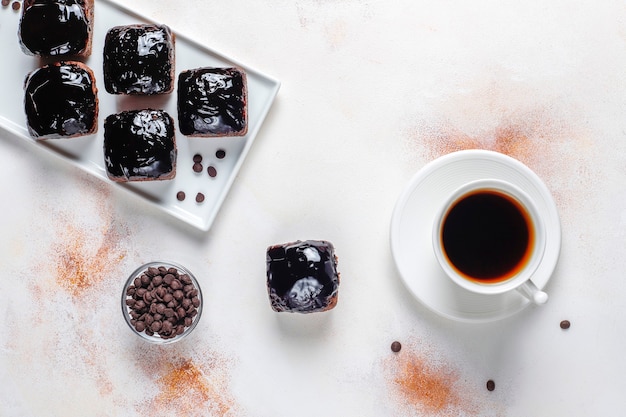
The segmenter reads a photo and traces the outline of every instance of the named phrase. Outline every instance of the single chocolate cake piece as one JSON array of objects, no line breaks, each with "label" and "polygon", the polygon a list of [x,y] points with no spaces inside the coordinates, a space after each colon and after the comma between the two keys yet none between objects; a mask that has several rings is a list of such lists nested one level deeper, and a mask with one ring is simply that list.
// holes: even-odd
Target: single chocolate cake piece
[{"label": "single chocolate cake piece", "polygon": [[175,36],[167,26],[151,24],[137,24],[125,26],[117,26],[108,31],[105,38],[103,62],[104,83],[106,91],[112,94],[145,95],[150,95],[170,93],[174,89],[175,53]]},{"label": "single chocolate cake piece", "polygon": [[221,136],[244,136],[248,131],[247,114],[247,83],[245,71],[237,68],[199,68],[191,70],[183,71],[178,77],[178,112],[179,128],[182,134],[190,136],[214,137]]},{"label": "single chocolate cake piece", "polygon": [[110,179],[117,182],[157,180],[166,180],[175,178],[177,149],[175,139],[173,119],[165,111],[146,109],[126,111],[106,117],[104,125],[104,155],[107,174]]},{"label": "single chocolate cake piece", "polygon": [[334,247],[329,241],[307,240],[271,246],[267,250],[266,258],[267,264],[267,286],[272,309],[278,312],[288,312],[309,313],[330,310],[336,306],[338,295],[338,290],[340,279],[337,270],[337,259],[334,252]]},{"label": "single chocolate cake piece", "polygon": [[26,54],[45,57],[56,56],[69,56],[86,57],[91,54],[92,47],[94,0],[24,0],[18,32],[19,41],[22,49]]},{"label": "single chocolate cake piece", "polygon": [[35,138],[39,139],[56,138],[66,138],[91,134],[97,132],[98,122],[98,103],[96,82],[92,70],[82,63],[69,61],[55,63],[36,69],[26,77],[24,105],[29,133]]}]

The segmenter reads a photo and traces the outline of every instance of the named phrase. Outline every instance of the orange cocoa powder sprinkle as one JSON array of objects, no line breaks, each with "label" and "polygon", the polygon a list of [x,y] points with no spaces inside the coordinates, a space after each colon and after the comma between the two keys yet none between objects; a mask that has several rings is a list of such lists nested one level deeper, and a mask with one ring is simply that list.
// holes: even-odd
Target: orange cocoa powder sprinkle
[{"label": "orange cocoa powder sprinkle", "polygon": [[453,386],[456,380],[454,373],[444,368],[439,368],[427,363],[424,359],[413,355],[406,358],[401,363],[394,381],[402,397],[408,402],[423,409],[423,411],[430,413],[439,413],[443,411],[455,408],[459,406],[459,398],[453,389]]},{"label": "orange cocoa powder sprinkle", "polygon": [[451,129],[428,133],[423,138],[428,146],[430,158],[435,158],[456,151],[471,149],[486,149],[505,154],[527,163],[531,161],[536,156],[539,144],[529,137],[541,134],[530,128],[512,125],[502,125],[495,129],[495,131],[485,137],[473,137],[464,133]]},{"label": "orange cocoa powder sprinkle", "polygon": [[157,410],[165,409],[174,411],[180,415],[190,416],[195,415],[203,415],[208,407],[216,416],[225,416],[233,407],[233,401],[230,397],[219,385],[215,385],[191,360],[185,360],[177,365],[171,365],[164,375],[157,380],[160,387],[160,393],[155,399],[153,404]]},{"label": "orange cocoa powder sprinkle", "polygon": [[125,251],[120,248],[121,236],[111,227],[105,230],[99,246],[94,248],[91,247],[92,239],[81,229],[72,225],[67,225],[64,229],[62,239],[53,249],[53,256],[56,260],[56,281],[59,286],[65,289],[74,296],[79,296],[86,290],[96,285],[104,280],[108,271],[125,257]]}]

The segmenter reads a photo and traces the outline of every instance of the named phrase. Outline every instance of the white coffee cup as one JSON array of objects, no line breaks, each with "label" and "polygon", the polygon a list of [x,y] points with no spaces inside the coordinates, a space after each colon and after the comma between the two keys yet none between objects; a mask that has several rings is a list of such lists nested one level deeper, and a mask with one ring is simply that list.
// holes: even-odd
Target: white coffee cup
[{"label": "white coffee cup", "polygon": [[452,281],[464,289],[479,294],[494,295],[516,290],[536,304],[545,304],[549,296],[537,288],[532,279],[542,260],[546,244],[546,232],[543,220],[532,199],[518,187],[508,182],[494,179],[484,179],[470,182],[460,187],[452,193],[442,206],[435,218],[432,235],[432,244],[437,259],[441,267]]}]

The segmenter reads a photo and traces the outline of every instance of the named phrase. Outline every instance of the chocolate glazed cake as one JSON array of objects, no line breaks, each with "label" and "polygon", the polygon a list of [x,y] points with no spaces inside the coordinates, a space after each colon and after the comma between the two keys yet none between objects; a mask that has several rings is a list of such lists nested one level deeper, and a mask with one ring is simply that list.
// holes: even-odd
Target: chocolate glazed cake
[{"label": "chocolate glazed cake", "polygon": [[174,53],[175,37],[168,26],[149,24],[137,24],[125,26],[117,26],[108,31],[105,38],[103,72],[106,91],[112,94],[149,95],[170,93],[174,87],[174,63],[175,57]]},{"label": "chocolate glazed cake", "polygon": [[167,180],[175,177],[177,151],[174,130],[174,122],[169,114],[161,110],[144,109],[127,111],[111,115],[106,118],[104,125],[104,152],[107,174],[110,179],[117,182],[160,180]]},{"label": "chocolate glazed cake", "polygon": [[338,290],[340,279],[337,269],[337,260],[333,246],[329,241],[315,240],[307,240],[275,245],[269,247],[266,254],[267,278],[267,287],[272,309],[277,312],[286,312],[309,313],[325,311],[335,308],[338,298]]},{"label": "chocolate glazed cake", "polygon": [[178,77],[178,112],[179,128],[182,134],[190,136],[212,137],[227,136],[244,136],[248,131],[247,110],[247,81],[245,72],[237,68],[211,68],[207,67],[184,71]]},{"label": "chocolate glazed cake", "polygon": [[90,55],[92,47],[94,0],[24,0],[18,32],[18,36],[21,48],[26,54],[45,57],[56,56],[67,56],[86,57]]},{"label": "chocolate glazed cake", "polygon": [[93,73],[84,63],[69,61],[51,64],[35,70],[28,75],[25,82],[25,96],[24,103],[28,129],[30,134],[37,139],[72,137],[91,134],[97,132],[98,109],[97,88]]}]

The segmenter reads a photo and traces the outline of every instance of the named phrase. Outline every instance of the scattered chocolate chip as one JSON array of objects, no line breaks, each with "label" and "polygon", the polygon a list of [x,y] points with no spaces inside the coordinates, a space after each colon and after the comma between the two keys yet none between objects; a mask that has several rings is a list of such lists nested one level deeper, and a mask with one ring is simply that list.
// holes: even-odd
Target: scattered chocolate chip
[{"label": "scattered chocolate chip", "polygon": [[200,203],[204,201],[205,197],[203,193],[198,193],[196,196],[196,202]]},{"label": "scattered chocolate chip", "polygon": [[202,164],[195,162],[193,166],[193,171],[197,173],[198,173],[202,172],[203,168]]},{"label": "scattered chocolate chip", "polygon": [[569,320],[564,320],[560,322],[560,328],[565,330],[570,328],[571,324]]},{"label": "scattered chocolate chip", "polygon": [[215,156],[219,159],[223,159],[226,155],[226,154],[225,150],[221,149],[220,149],[216,151]]},{"label": "scattered chocolate chip", "polygon": [[14,1],[12,4],[12,9],[16,11],[20,9],[21,5],[18,1]]},{"label": "scattered chocolate chip", "polygon": [[184,192],[182,191],[180,191],[176,194],[177,200],[182,201],[184,200],[186,196]]},{"label": "scattered chocolate chip", "polygon": [[195,163],[199,163],[202,162],[202,158],[203,159],[201,155],[200,154],[196,154],[193,156],[193,160]]},{"label": "scattered chocolate chip", "polygon": [[10,0],[2,0],[2,3],[1,3],[3,7],[7,7],[11,2]]},{"label": "scattered chocolate chip", "polygon": [[494,391],[495,389],[495,382],[492,380],[488,380],[486,384],[486,387],[488,391]]},{"label": "scattered chocolate chip", "polygon": [[397,341],[394,341],[391,345],[391,349],[392,351],[397,353],[398,352],[401,350],[401,343]]},{"label": "scattered chocolate chip", "polygon": [[210,177],[215,177],[217,175],[217,171],[215,167],[211,166],[209,166],[207,170],[208,173]]}]

